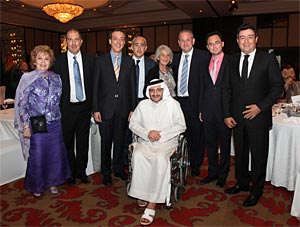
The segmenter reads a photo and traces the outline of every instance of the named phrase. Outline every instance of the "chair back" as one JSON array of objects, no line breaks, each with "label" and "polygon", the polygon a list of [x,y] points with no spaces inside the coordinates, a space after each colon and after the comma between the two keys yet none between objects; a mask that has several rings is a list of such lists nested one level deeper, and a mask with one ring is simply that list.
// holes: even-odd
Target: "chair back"
[{"label": "chair back", "polygon": [[0,86],[0,103],[2,103],[5,99],[6,86]]}]

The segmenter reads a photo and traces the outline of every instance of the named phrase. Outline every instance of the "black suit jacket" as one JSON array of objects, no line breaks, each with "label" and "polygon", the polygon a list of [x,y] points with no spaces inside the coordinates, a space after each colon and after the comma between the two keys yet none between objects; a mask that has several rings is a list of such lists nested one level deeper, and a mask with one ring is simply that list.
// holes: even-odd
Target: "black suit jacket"
[{"label": "black suit jacket", "polygon": [[[60,103],[61,111],[63,116],[67,116],[70,112],[70,108],[72,108],[75,106],[70,101],[70,82],[69,78],[70,78],[68,65],[67,52],[64,53],[57,56],[54,64],[52,70],[61,76],[62,82],[62,93]],[[95,58],[85,53],[81,53],[82,57],[83,71],[86,101],[80,105],[80,110],[87,110],[91,111],[92,107],[92,88],[94,72],[94,64]]]},{"label": "black suit jacket", "polygon": [[208,71],[204,75],[203,81],[201,89],[200,107],[200,111],[202,114],[202,118],[204,121],[208,121],[213,120],[223,121],[222,111],[221,104],[221,86],[223,77],[225,72],[228,65],[229,56],[225,54],[222,61],[216,82],[215,85]]},{"label": "black suit jacket", "polygon": [[144,98],[146,98],[145,94],[145,90],[147,85],[147,77],[148,73],[151,69],[155,67],[156,64],[155,61],[150,58],[146,56],[144,56],[145,73],[145,77],[143,90]]},{"label": "black suit jacket", "polygon": [[110,52],[106,54],[99,56],[95,63],[95,75],[93,97],[94,98],[93,105],[93,112],[100,112],[103,120],[106,120],[112,118],[116,112],[120,113],[122,118],[127,119],[130,111],[133,111],[136,105],[136,92],[135,88],[136,84],[135,73],[135,67],[134,62],[131,57],[125,56],[123,53],[120,68],[119,78],[117,82],[115,75],[111,58]]},{"label": "black suit jacket", "polygon": [[[190,98],[193,110],[197,113],[201,112],[199,108],[201,83],[203,83],[203,77],[207,72],[209,62],[210,58],[210,54],[207,51],[201,50],[194,48],[190,66],[189,76],[188,87],[189,98]],[[172,69],[173,67],[173,73],[176,84],[178,84],[178,70],[182,53],[182,52],[175,54],[173,58]],[[176,94],[177,92],[177,88],[175,88]]]},{"label": "black suit jacket", "polygon": [[278,63],[274,55],[257,50],[254,59],[253,63],[246,85],[242,81],[239,71],[239,64],[241,53],[236,54],[230,57],[228,69],[225,74],[222,85],[222,102],[223,116],[224,118],[233,117],[237,122],[237,124],[244,124],[249,120],[245,120],[242,113],[245,109],[245,105],[256,104],[262,112],[250,121],[249,127],[256,128],[268,128],[272,126],[272,117],[271,106],[275,103],[282,93],[283,89],[283,81],[280,72]]}]

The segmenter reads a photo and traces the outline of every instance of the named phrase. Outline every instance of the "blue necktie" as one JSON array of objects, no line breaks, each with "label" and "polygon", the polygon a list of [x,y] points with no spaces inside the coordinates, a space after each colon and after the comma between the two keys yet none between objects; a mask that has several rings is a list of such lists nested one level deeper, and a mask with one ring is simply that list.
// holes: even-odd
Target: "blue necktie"
[{"label": "blue necktie", "polygon": [[80,101],[83,101],[84,99],[82,84],[81,79],[79,67],[78,63],[76,59],[76,56],[72,57],[74,58],[73,68],[74,74],[75,85],[76,99]]},{"label": "blue necktie", "polygon": [[137,97],[139,93],[139,64],[140,60],[136,60],[136,69],[135,67],[136,71],[136,83]]},{"label": "blue necktie", "polygon": [[180,88],[180,92],[183,96],[187,91],[187,83],[188,67],[188,59],[189,55],[185,55],[184,63],[183,64],[181,77]]}]

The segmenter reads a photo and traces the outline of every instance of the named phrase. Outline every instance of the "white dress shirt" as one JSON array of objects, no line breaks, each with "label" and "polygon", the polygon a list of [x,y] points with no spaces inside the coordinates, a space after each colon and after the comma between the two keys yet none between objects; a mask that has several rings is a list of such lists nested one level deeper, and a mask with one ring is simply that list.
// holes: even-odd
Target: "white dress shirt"
[{"label": "white dress shirt", "polygon": [[[248,60],[248,69],[247,78],[249,78],[249,77],[253,63],[256,51],[256,48],[254,51],[249,54],[247,55],[249,55]],[[241,55],[239,64],[239,68],[240,76],[242,76],[242,70],[244,57],[246,54],[242,52],[241,51]]]},{"label": "white dress shirt", "polygon": [[138,98],[142,98],[144,97],[143,92],[145,81],[145,76],[146,78],[145,71],[145,60],[144,56],[143,56],[139,59],[134,56],[132,56],[132,57],[134,61],[136,66],[137,60],[140,60],[139,65],[139,81],[138,83],[139,87],[138,94]]},{"label": "white dress shirt", "polygon": [[73,103],[79,102],[76,98],[75,85],[74,72],[73,68],[74,58],[72,57],[76,56],[76,59],[78,63],[80,71],[81,80],[83,91],[84,99],[83,101],[87,100],[86,99],[84,81],[83,69],[82,56],[80,51],[77,55],[74,55],[68,51],[67,50],[68,66],[69,72],[70,90],[70,102]]}]

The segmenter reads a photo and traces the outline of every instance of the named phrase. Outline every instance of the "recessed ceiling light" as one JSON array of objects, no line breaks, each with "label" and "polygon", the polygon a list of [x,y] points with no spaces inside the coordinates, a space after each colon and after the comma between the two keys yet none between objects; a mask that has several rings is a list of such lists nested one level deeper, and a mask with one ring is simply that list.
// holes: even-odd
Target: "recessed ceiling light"
[{"label": "recessed ceiling light", "polygon": [[198,11],[201,13],[203,13],[203,10],[201,9]]}]

